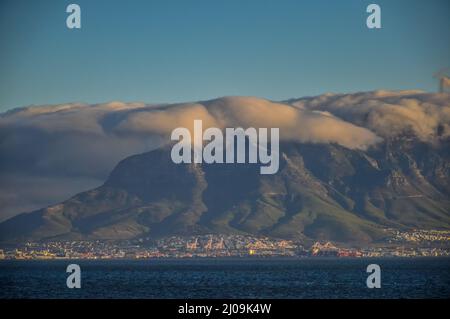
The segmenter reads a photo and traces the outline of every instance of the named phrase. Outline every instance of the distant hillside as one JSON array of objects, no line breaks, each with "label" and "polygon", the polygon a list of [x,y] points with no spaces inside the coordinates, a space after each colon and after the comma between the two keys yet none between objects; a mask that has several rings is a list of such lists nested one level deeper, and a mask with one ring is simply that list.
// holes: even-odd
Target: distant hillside
[{"label": "distant hillside", "polygon": [[344,242],[370,242],[383,237],[383,228],[421,228],[450,229],[450,173],[449,138],[434,144],[423,142],[411,135],[404,135],[388,138],[367,150],[351,149],[335,144],[321,144],[294,142],[283,142],[280,148],[280,171],[274,175],[259,175],[259,165],[239,164],[179,164],[173,164],[170,158],[170,149],[164,148],[126,158],[118,164],[101,187],[79,194],[59,204],[14,217],[0,224],[0,240],[83,239],[128,239],[143,236],[158,237],[177,234],[211,233],[241,233],[286,238],[330,240]]}]

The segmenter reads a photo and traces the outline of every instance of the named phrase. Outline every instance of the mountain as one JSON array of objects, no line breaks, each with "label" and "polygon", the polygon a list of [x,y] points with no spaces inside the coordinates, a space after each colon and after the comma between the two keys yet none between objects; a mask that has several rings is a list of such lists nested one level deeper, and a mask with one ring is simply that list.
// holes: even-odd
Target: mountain
[{"label": "mountain", "polygon": [[170,158],[170,148],[165,147],[124,159],[115,167],[104,184],[98,188],[81,193],[59,204],[14,217],[0,224],[0,241],[58,239],[126,239],[144,237],[159,237],[177,234],[232,233],[263,235],[280,238],[293,238],[303,240],[325,240],[367,243],[383,238],[386,228],[450,229],[450,164],[449,155],[450,139],[444,139],[437,143],[423,142],[411,135],[405,134],[384,140],[366,150],[352,149],[336,144],[285,142],[280,144],[280,169],[276,175],[259,175],[259,165],[249,164],[174,164]]}]

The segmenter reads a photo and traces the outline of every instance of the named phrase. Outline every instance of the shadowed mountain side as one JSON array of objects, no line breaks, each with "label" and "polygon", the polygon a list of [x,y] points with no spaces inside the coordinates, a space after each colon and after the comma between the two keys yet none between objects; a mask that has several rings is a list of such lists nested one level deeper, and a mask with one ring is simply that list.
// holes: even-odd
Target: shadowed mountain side
[{"label": "shadowed mountain side", "polygon": [[26,214],[21,214],[0,224],[0,240],[51,239],[129,239],[143,236],[158,237],[177,234],[224,233],[242,233],[286,238],[330,240],[344,242],[370,242],[384,237],[383,228],[450,228],[449,175],[448,141],[436,146],[403,137],[386,141],[366,151],[349,149],[336,144],[320,144],[285,142],[280,145],[280,169],[276,175],[259,175],[259,164],[172,164],[169,147],[126,158],[117,165],[103,186],[77,195],[60,204]]}]

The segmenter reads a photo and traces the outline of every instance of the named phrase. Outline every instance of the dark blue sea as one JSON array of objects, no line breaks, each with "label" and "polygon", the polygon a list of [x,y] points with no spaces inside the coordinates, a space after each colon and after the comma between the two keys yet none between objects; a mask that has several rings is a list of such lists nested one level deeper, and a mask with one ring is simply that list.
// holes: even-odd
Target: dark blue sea
[{"label": "dark blue sea", "polygon": [[[423,258],[405,259],[401,258],[361,259],[312,258],[304,259],[250,259],[199,259],[90,261],[86,260],[69,261],[65,260],[45,261],[0,261],[0,298],[450,298],[450,258]],[[66,285],[66,266],[71,263],[79,264],[81,268],[81,289],[69,289]],[[368,289],[366,285],[366,266],[374,263],[381,266],[381,289]]]}]

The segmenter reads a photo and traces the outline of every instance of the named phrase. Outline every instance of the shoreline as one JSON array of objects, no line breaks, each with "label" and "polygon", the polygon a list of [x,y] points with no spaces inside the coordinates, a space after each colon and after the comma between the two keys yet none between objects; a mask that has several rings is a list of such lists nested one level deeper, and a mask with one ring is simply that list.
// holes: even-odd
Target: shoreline
[{"label": "shoreline", "polygon": [[129,262],[148,261],[250,261],[248,260],[257,261],[315,261],[338,260],[372,260],[387,259],[391,260],[430,259],[450,259],[450,256],[391,256],[361,257],[341,257],[329,256],[307,257],[270,257],[250,256],[242,257],[230,256],[228,257],[225,256],[221,257],[162,257],[140,258],[52,258],[44,259],[46,258],[36,259],[0,259],[0,263],[5,262],[36,262],[47,261],[51,262],[62,261],[89,261],[110,262],[125,261]]}]

